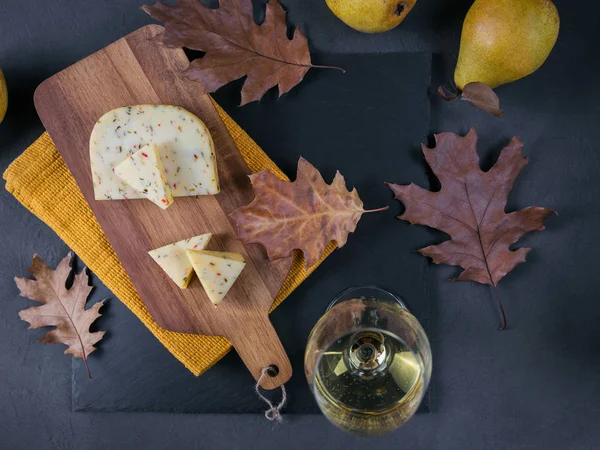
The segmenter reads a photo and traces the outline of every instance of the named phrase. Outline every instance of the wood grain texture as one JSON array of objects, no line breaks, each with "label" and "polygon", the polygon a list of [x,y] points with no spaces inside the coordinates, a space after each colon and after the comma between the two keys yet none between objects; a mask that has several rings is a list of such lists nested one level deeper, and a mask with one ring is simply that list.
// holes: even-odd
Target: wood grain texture
[{"label": "wood grain texture", "polygon": [[[183,50],[164,48],[149,40],[163,29],[156,25],[149,25],[136,31],[46,80],[36,90],[34,98],[36,108],[41,119],[145,304],[159,326],[173,331],[225,336],[231,341],[256,380],[264,367],[274,363],[279,369],[279,375],[265,378],[261,386],[269,390],[286,382],[292,374],[290,362],[268,318],[268,311],[291,266],[291,258],[269,262],[263,249],[256,245],[244,245],[238,240],[228,216],[233,210],[250,202],[254,195],[248,178],[249,170],[208,96],[202,92],[200,85],[183,78],[180,73],[189,64]],[[215,145],[221,190],[217,196],[180,197],[164,212],[146,200],[94,201],[89,154],[89,138],[94,124],[104,113],[116,107],[145,104],[169,104],[183,107],[203,120],[211,132]],[[212,305],[196,277],[186,290],[179,289],[150,257],[146,251],[192,236],[209,232],[214,233],[207,249],[242,253],[247,261],[246,267],[222,303],[217,308]]]}]

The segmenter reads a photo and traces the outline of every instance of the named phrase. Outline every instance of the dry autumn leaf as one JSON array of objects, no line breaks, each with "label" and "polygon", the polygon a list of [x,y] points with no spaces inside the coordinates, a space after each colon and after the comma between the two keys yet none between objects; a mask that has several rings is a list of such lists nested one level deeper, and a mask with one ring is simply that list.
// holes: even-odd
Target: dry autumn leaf
[{"label": "dry autumn leaf", "polygon": [[498,118],[503,116],[498,97],[492,88],[481,82],[471,82],[466,85],[461,93],[453,92],[442,86],[438,87],[438,93],[447,101],[455,100],[460,94],[460,99],[467,102],[476,107],[493,115]]},{"label": "dry autumn leaf", "polygon": [[[495,165],[487,172],[481,171],[477,150],[477,131],[473,128],[464,138],[454,133],[442,133],[435,136],[436,146],[433,150],[423,145],[423,153],[428,164],[441,183],[441,191],[432,192],[412,184],[405,186],[388,183],[396,198],[404,204],[406,210],[399,218],[414,224],[426,225],[449,234],[452,239],[418,250],[424,255],[431,258],[437,264],[447,264],[464,268],[457,280],[474,281],[496,287],[500,280],[517,265],[525,261],[530,248],[509,249],[527,232],[544,230],[544,221],[555,212],[550,209],[534,206],[510,213],[505,212],[507,197],[518,175],[527,163],[527,158],[522,156],[523,143],[517,136],[503,149]],[[502,306],[499,302],[503,317],[503,329],[506,321]]]},{"label": "dry autumn leaf", "polygon": [[307,267],[314,265],[319,259],[329,242],[335,241],[340,248],[346,243],[348,234],[354,231],[359,220],[363,213],[385,210],[387,207],[366,212],[356,190],[347,191],[344,178],[338,171],[331,185],[326,183],[317,169],[301,157],[298,164],[297,176],[294,182],[282,181],[267,169],[250,176],[256,198],[249,204],[234,211],[231,216],[237,228],[239,238],[246,243],[257,243],[264,246],[271,260],[288,257],[296,248],[303,251]]},{"label": "dry autumn leaf", "polygon": [[53,344],[62,343],[68,346],[65,353],[84,360],[88,375],[91,379],[87,358],[96,349],[94,345],[103,338],[105,331],[90,332],[89,327],[101,315],[98,311],[103,306],[104,301],[96,302],[90,309],[85,309],[86,300],[92,289],[88,284],[88,276],[85,269],[75,275],[71,289],[66,289],[66,282],[71,272],[71,252],[59,264],[55,270],[50,269],[36,254],[28,271],[34,276],[34,280],[26,278],[15,277],[15,281],[20,291],[20,295],[39,302],[43,306],[31,307],[19,312],[20,318],[30,324],[30,328],[36,328],[52,326],[57,328],[47,332],[42,338],[40,342]]},{"label": "dry autumn leaf", "polygon": [[167,47],[182,47],[207,53],[204,57],[193,61],[184,73],[187,77],[202,84],[206,92],[214,92],[227,83],[247,76],[242,89],[241,106],[258,100],[271,88],[277,85],[280,97],[298,84],[311,67],[332,68],[327,66],[312,65],[307,40],[299,29],[295,29],[290,40],[287,35],[286,14],[278,0],[271,0],[267,3],[265,20],[259,27],[254,20],[252,2],[248,0],[221,0],[218,9],[207,8],[200,0],[180,0],[173,6],[158,2],[154,5],[144,5],[141,9],[152,17],[165,23],[165,31],[156,37]]},{"label": "dry autumn leaf", "polygon": [[480,109],[481,109],[497,117],[502,117],[503,113],[500,108],[499,99],[495,92],[490,87],[483,83],[479,82],[473,82],[466,85],[463,90],[461,96],[461,100],[465,101]]}]

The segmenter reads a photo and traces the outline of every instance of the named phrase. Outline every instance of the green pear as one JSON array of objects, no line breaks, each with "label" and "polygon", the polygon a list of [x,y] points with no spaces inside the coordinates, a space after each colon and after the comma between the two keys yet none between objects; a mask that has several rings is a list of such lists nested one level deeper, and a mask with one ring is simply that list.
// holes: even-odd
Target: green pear
[{"label": "green pear", "polygon": [[4,118],[8,104],[8,98],[6,82],[3,73],[0,68],[0,123]]},{"label": "green pear", "polygon": [[465,18],[462,31],[459,55],[454,77],[456,86],[462,90],[469,82],[481,82],[492,88],[520,79],[534,72],[544,63],[555,44],[559,31],[559,14],[551,0],[475,0]]},{"label": "green pear", "polygon": [[359,31],[367,33],[379,33],[391,30],[400,24],[408,14],[414,6],[417,0],[326,0],[326,3],[330,10],[341,20],[349,26]]}]

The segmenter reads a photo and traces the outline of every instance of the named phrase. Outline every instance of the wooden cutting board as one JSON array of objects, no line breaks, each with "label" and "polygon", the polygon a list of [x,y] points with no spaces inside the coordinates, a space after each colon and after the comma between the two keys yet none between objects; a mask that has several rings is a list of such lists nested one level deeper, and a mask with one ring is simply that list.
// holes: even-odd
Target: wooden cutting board
[{"label": "wooden cutting board", "polygon": [[[254,197],[248,177],[250,172],[211,101],[198,84],[180,76],[189,62],[182,49],[169,49],[150,40],[163,29],[156,25],[149,25],[134,32],[44,81],[36,90],[34,97],[37,112],[151,315],[159,326],[173,331],[224,336],[230,340],[256,380],[260,377],[262,368],[274,365],[278,367],[278,375],[264,379],[261,385],[268,390],[284,384],[291,376],[291,365],[279,339],[268,318],[268,312],[291,266],[291,258],[269,263],[265,250],[256,245],[244,245],[236,239],[235,230],[228,217],[233,210],[250,202]],[[94,199],[89,153],[89,138],[96,121],[105,113],[114,108],[138,104],[167,104],[180,106],[197,115],[210,129],[215,145],[221,190],[219,195],[176,198],[174,204],[164,211],[147,200],[98,201]],[[178,288],[146,252],[152,249],[186,238],[209,232],[214,233],[207,249],[237,252],[245,255],[247,266],[222,303],[217,308],[212,305],[197,278],[193,279],[187,290]]]}]

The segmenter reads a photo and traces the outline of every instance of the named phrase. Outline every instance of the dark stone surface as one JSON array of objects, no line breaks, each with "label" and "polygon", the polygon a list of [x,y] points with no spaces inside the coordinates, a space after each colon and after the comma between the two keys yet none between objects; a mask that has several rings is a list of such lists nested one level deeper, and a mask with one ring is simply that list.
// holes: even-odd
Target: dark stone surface
[{"label": "dark stone surface", "polygon": [[[598,354],[600,303],[596,299],[600,286],[597,268],[600,186],[596,180],[600,165],[597,146],[600,136],[600,61],[597,50],[600,5],[590,0],[577,3],[556,0],[561,16],[561,36],[547,63],[533,76],[498,89],[506,116],[500,121],[459,102],[445,103],[432,94],[432,130],[466,132],[473,124],[479,128],[481,161],[487,168],[514,134],[522,136],[530,163],[516,184],[508,205],[515,208],[533,204],[555,208],[560,215],[549,220],[547,230],[524,238],[523,243],[534,248],[527,263],[516,269],[499,287],[509,318],[509,328],[501,334],[495,331],[497,317],[486,287],[445,281],[457,272],[452,267],[432,267],[430,331],[434,360],[434,412],[414,417],[404,428],[386,437],[365,441],[339,432],[320,415],[289,415],[285,425],[273,428],[260,414],[210,415],[147,413],[92,414],[71,412],[71,366],[61,347],[37,344],[41,331],[28,331],[16,314],[28,303],[18,297],[12,276],[25,273],[34,251],[54,265],[68,250],[52,232],[22,208],[9,194],[0,189],[0,222],[2,253],[0,260],[0,440],[2,448],[120,449],[139,448],[299,448],[357,449],[366,446],[389,449],[597,449],[600,433],[596,424],[600,408],[600,361]],[[4,169],[43,130],[33,108],[32,94],[39,81],[150,21],[136,9],[143,1],[65,1],[4,0],[0,5],[0,62],[8,81],[12,103],[5,121],[0,126],[0,169]],[[368,36],[350,30],[329,13],[324,1],[285,0],[292,22],[304,26],[313,49],[322,52],[430,51],[436,53],[433,85],[450,78],[458,47],[461,21],[471,2],[464,0],[419,1],[404,24],[387,34]],[[116,321],[127,313],[115,299],[107,308],[107,318]],[[104,298],[109,292],[98,289],[92,300]],[[439,242],[444,235],[422,230]],[[412,181],[399,175],[395,182]],[[404,245],[400,234],[394,246]]]},{"label": "dark stone surface", "polygon": [[[331,182],[337,168],[344,175],[349,187],[356,186],[366,209],[380,207],[391,203],[391,193],[382,181],[398,177],[411,178],[422,184],[428,181],[418,153],[420,144],[427,136],[429,125],[429,95],[431,56],[426,53],[399,54],[391,53],[378,55],[324,55],[321,62],[346,68],[346,75],[336,71],[310,71],[301,86],[280,99],[272,91],[262,102],[239,108],[240,83],[232,83],[214,97],[285,172],[294,178],[299,155],[303,156],[321,170],[326,181]],[[196,378],[164,350],[136,318],[116,301],[111,304],[110,317],[104,317],[98,326],[109,330],[111,336],[102,343],[102,352],[90,360],[95,379],[90,383],[80,360],[74,363],[73,406],[75,410],[94,411],[137,410],[218,413],[257,413],[265,409],[253,390],[253,380],[236,354],[231,354],[201,377]],[[400,292],[416,316],[425,323],[429,320],[428,263],[411,249],[426,242],[428,234],[424,228],[407,226],[394,219],[399,207],[395,204],[390,211],[364,215],[357,229],[345,247],[333,253],[317,271],[272,314],[272,320],[292,361],[294,376],[286,385],[289,400],[286,413],[314,413],[319,412],[304,377],[303,357],[307,339],[311,329],[335,295],[350,285],[379,284]],[[400,75],[389,77],[399,67],[405,67]],[[279,391],[271,396],[278,399]]]}]

